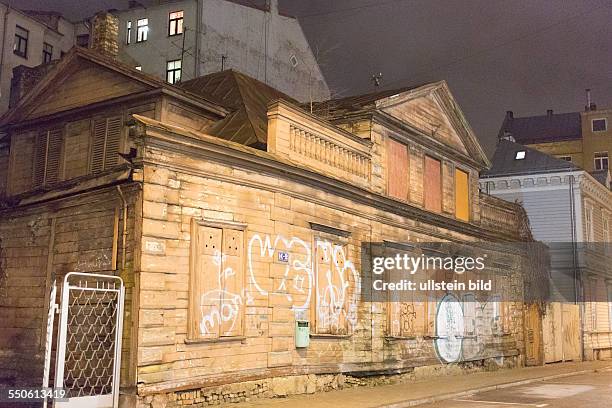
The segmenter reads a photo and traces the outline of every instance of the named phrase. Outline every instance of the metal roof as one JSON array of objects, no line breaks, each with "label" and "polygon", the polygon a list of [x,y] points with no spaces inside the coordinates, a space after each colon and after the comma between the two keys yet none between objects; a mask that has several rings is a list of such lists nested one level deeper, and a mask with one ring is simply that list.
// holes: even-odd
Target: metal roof
[{"label": "metal roof", "polygon": [[260,81],[234,70],[225,70],[200,77],[181,83],[179,87],[195,94],[210,95],[232,111],[226,118],[214,124],[207,132],[220,138],[250,146],[261,148],[267,143],[267,107],[270,102],[281,99],[297,105],[299,104],[296,100]]},{"label": "metal roof", "polygon": [[[539,151],[508,140],[501,140],[498,144],[492,160],[492,167],[488,170],[481,172],[481,177],[493,177],[530,174],[547,173],[558,171],[580,170],[580,168],[571,162],[559,159]],[[518,152],[524,152],[524,159],[519,159],[516,158]]]},{"label": "metal roof", "polygon": [[500,138],[510,135],[519,143],[524,144],[545,143],[549,142],[581,139],[582,135],[581,124],[581,118],[579,112],[556,114],[551,112],[545,115],[525,117],[514,117],[511,111],[507,113],[499,133]]}]

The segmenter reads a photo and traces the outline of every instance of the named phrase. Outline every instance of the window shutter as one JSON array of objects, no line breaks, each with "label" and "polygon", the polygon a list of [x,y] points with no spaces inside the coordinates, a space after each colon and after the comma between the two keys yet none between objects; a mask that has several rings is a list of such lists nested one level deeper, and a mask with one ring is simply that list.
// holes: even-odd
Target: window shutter
[{"label": "window shutter", "polygon": [[59,180],[59,176],[61,156],[63,138],[62,137],[62,132],[59,128],[48,132],[47,143],[47,151],[46,168],[45,183],[51,183]]},{"label": "window shutter", "polygon": [[107,169],[117,165],[119,161],[119,157],[118,154],[120,150],[121,135],[122,127],[122,120],[121,116],[116,116],[108,119],[106,126],[106,137],[104,169]]},{"label": "window shutter", "polygon": [[91,172],[94,173],[104,170],[104,156],[106,140],[106,119],[98,119],[93,122],[92,148],[91,167]]},{"label": "window shutter", "polygon": [[455,204],[456,218],[465,221],[469,221],[469,178],[467,173],[461,170],[457,169],[455,171]]},{"label": "window shutter", "polygon": [[45,180],[45,173],[47,150],[47,139],[48,137],[47,132],[43,132],[38,134],[36,138],[34,154],[33,173],[33,187],[39,187],[43,185]]},{"label": "window shutter", "polygon": [[408,158],[408,153],[407,146],[393,140],[389,139],[387,145],[388,182],[388,195],[392,197],[404,200],[408,200],[408,179],[409,175]]},{"label": "window shutter", "polygon": [[425,159],[425,178],[424,183],[425,189],[424,193],[425,195],[425,207],[427,210],[439,213],[441,212],[441,164],[439,160],[426,156]]}]

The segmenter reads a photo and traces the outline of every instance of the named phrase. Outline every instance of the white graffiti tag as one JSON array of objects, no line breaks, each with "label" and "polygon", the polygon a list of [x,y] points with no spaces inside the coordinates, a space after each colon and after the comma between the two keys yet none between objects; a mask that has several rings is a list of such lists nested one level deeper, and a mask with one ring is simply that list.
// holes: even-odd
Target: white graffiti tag
[{"label": "white graffiti tag", "polygon": [[222,335],[230,335],[236,328],[235,326],[237,321],[242,303],[242,299],[240,295],[231,293],[224,290],[216,289],[205,293],[201,297],[201,308],[202,318],[200,324],[200,332],[205,335],[217,332],[216,328],[220,326],[223,330]]},{"label": "white graffiti tag", "polygon": [[284,271],[277,286],[271,290],[275,293],[283,293],[289,301],[293,301],[291,294],[287,289],[287,280],[293,281],[293,287],[298,292],[305,295],[305,299],[301,302],[292,305],[293,310],[302,310],[309,306],[311,298],[313,282],[311,252],[310,247],[302,240],[296,237],[287,239],[278,234],[273,241],[268,235],[263,239],[257,234],[250,239],[248,246],[248,267],[250,283],[263,295],[269,295],[268,291],[262,288],[256,276],[256,269],[254,257],[258,256],[260,261],[268,261],[273,260],[275,255],[280,251],[285,251],[290,252],[289,260],[284,267]]},{"label": "white graffiti tag", "polygon": [[215,266],[217,270],[211,272],[216,273],[218,288],[213,289],[202,294],[200,298],[200,306],[201,318],[199,326],[201,334],[205,335],[212,334],[231,335],[234,330],[239,319],[242,303],[242,295],[223,289],[224,283],[235,276],[235,272],[231,267],[223,268],[222,266],[227,257],[218,250],[212,256],[212,262]]},{"label": "white graffiti tag", "polygon": [[352,262],[347,257],[342,246],[333,244],[328,241],[319,240],[316,242],[317,258],[318,262],[317,267],[317,324],[321,327],[335,333],[341,333],[346,330],[345,322],[353,328],[357,321],[357,298],[360,292],[360,278]]}]

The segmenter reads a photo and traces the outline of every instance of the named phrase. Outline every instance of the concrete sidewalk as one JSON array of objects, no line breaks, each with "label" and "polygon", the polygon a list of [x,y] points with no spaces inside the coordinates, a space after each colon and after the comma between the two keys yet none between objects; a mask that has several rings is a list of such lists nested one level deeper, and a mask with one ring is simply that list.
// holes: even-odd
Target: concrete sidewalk
[{"label": "concrete sidewalk", "polygon": [[545,366],[503,370],[492,372],[483,372],[457,376],[444,376],[400,384],[371,387],[357,387],[334,391],[272,399],[263,398],[244,403],[223,405],[228,407],[241,408],[278,407],[307,408],[338,408],[342,407],[361,408],[397,408],[408,407],[481,392],[505,388],[511,386],[593,372],[599,370],[612,369],[612,361],[596,361],[577,363],[558,363]]}]

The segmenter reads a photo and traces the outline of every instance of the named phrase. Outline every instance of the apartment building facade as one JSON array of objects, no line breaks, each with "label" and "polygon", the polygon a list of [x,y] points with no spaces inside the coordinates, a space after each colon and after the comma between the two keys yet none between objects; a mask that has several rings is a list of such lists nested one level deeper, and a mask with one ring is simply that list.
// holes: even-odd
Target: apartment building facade
[{"label": "apartment building facade", "polygon": [[511,111],[507,112],[499,133],[500,138],[511,136],[516,142],[530,147],[564,160],[569,161],[590,172],[604,172],[609,168],[610,154],[612,150],[612,131],[610,127],[610,119],[612,119],[612,109],[598,109],[593,103],[582,112],[563,113],[558,114],[549,109],[546,115],[526,117],[515,117]]},{"label": "apartment building facade", "polygon": [[550,245],[553,269],[551,288],[553,292],[544,324],[550,327],[544,333],[545,362],[549,362],[612,357],[612,250],[610,226],[612,222],[612,192],[610,188],[610,174],[606,172],[605,177],[599,180],[573,162],[553,157],[533,148],[518,144],[510,140],[500,140],[494,156],[492,168],[481,174],[480,183],[481,189],[489,194],[508,201],[521,203],[527,213],[535,239]]},{"label": "apartment building facade", "polygon": [[148,7],[144,7],[136,3],[130,9],[112,12],[119,18],[120,55],[124,62],[173,83],[228,69],[233,69],[260,80],[302,102],[328,100],[330,93],[317,61],[297,19],[279,12],[277,0],[270,1],[267,7],[260,8],[252,4],[222,0],[185,0],[181,1],[167,1]]},{"label": "apartment building facade", "polygon": [[58,59],[75,44],[75,29],[73,24],[57,13],[51,12],[42,12],[17,9],[0,2],[0,42],[1,46],[0,55],[0,113],[4,113],[9,107],[11,84],[14,68],[21,65],[32,67],[47,63]]}]

